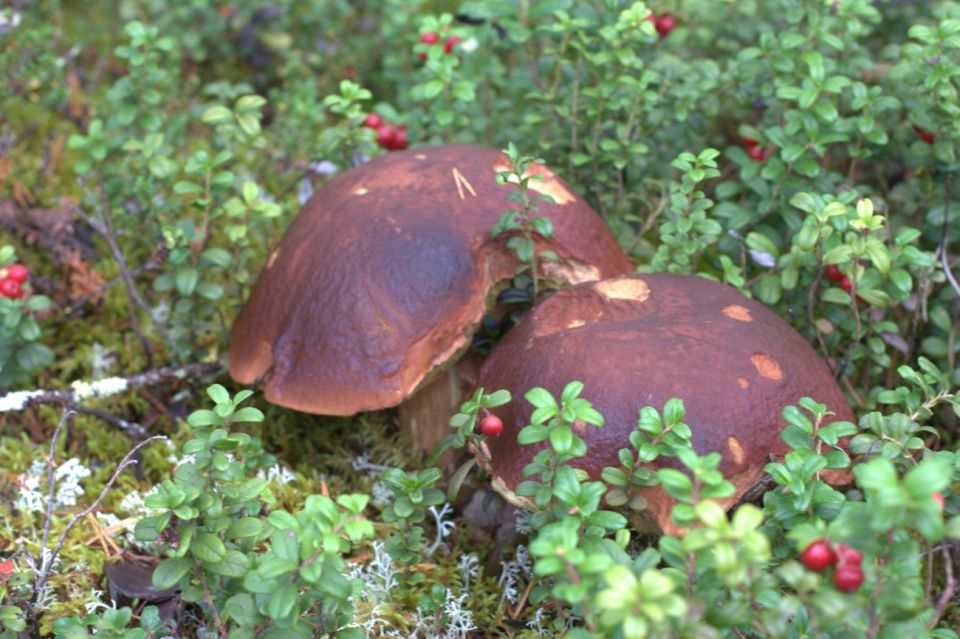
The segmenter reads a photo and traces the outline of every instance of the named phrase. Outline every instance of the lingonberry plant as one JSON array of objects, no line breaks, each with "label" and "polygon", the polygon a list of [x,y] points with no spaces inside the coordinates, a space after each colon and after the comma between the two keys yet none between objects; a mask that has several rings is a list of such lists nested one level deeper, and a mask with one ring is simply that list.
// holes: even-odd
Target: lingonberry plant
[{"label": "lingonberry plant", "polygon": [[42,330],[37,318],[52,307],[51,300],[46,296],[34,293],[29,281],[30,272],[22,263],[16,262],[16,251],[11,245],[4,245],[0,250],[0,389],[8,389],[21,385],[30,380],[37,370],[52,364],[54,360],[54,353],[42,340]]},{"label": "lingonberry plant", "polygon": [[245,390],[233,397],[219,384],[207,390],[216,407],[193,412],[187,421],[195,430],[195,437],[184,444],[183,454],[190,456],[181,460],[172,479],[162,481],[144,503],[156,513],[138,521],[135,534],[139,540],[159,543],[170,555],[153,570],[152,583],[159,591],[177,587],[185,601],[198,602],[211,616],[215,633],[237,637],[311,637],[316,629],[340,638],[357,636],[356,631],[345,627],[351,622],[353,585],[344,575],[346,567],[342,555],[373,533],[372,524],[362,516],[369,496],[354,494],[333,498],[320,494],[307,496],[300,511],[291,512],[278,507],[261,472],[272,465],[275,459],[264,451],[260,440],[236,429],[235,424],[260,421],[264,415],[256,408],[238,406],[252,394]]},{"label": "lingonberry plant", "polygon": [[509,169],[497,172],[496,179],[500,185],[516,189],[507,195],[507,199],[518,204],[518,208],[505,211],[490,233],[492,238],[510,234],[506,241],[506,248],[514,252],[520,263],[516,270],[514,289],[529,290],[528,300],[531,304],[537,300],[542,261],[557,261],[557,256],[551,251],[538,251],[536,245],[536,235],[548,239],[553,237],[553,223],[545,216],[535,216],[539,209],[537,202],[553,202],[552,195],[538,192],[530,185],[530,181],[543,181],[544,177],[535,171],[533,165],[539,161],[535,158],[523,155],[512,142],[504,151],[509,165]]},{"label": "lingonberry plant", "polygon": [[[957,637],[958,608],[960,305],[957,183],[960,95],[960,13],[955,2],[632,0],[302,2],[298,0],[123,0],[107,3],[4,2],[0,20],[0,393],[0,639],[47,636],[148,638],[345,636],[794,637]],[[375,156],[444,142],[505,148],[513,167],[501,177],[516,203],[494,231],[520,260],[516,283],[497,293],[503,307],[482,321],[486,348],[549,288],[536,242],[553,231],[539,216],[531,158],[542,158],[594,207],[639,269],[699,275],[727,283],[766,305],[805,335],[833,372],[857,415],[852,422],[832,422],[816,396],[785,407],[781,427],[788,453],[767,463],[763,494],[727,512],[721,504],[732,480],[718,474],[718,452],[698,448],[679,399],[641,409],[615,463],[592,478],[575,469],[585,451],[580,430],[603,422],[588,403],[606,390],[573,384],[552,395],[531,378],[526,398],[477,388],[463,402],[438,453],[423,460],[398,444],[389,411],[328,420],[282,410],[229,384],[222,374],[231,320],[297,209],[332,177]],[[532,510],[519,516],[496,497],[465,450],[505,444],[539,446],[520,491]],[[684,534],[652,538],[644,493],[663,489],[677,502],[672,520]],[[140,448],[141,463],[96,502],[120,459],[151,433],[166,433],[174,443]],[[110,568],[128,558],[152,569],[156,583],[133,589]],[[527,401],[536,416],[529,424],[502,423],[497,407]],[[79,411],[51,453],[48,445],[63,406]],[[69,532],[55,558],[41,548],[48,510],[49,542]],[[47,490],[47,461],[59,457],[53,492]],[[374,291],[367,283],[350,279],[342,287]]]},{"label": "lingonberry plant", "polygon": [[[665,271],[690,274],[698,271],[698,259],[708,248],[718,240],[723,230],[721,224],[708,216],[713,203],[705,194],[701,186],[704,181],[721,176],[715,160],[721,153],[714,149],[707,149],[695,156],[690,153],[682,153],[671,165],[681,172],[680,184],[671,183],[669,192],[666,197],[665,210],[659,213],[660,221],[658,226],[659,246],[647,269],[655,271]],[[736,267],[732,263],[724,263],[724,276],[728,279],[740,279]],[[636,239],[641,239],[643,234],[638,234]]]}]

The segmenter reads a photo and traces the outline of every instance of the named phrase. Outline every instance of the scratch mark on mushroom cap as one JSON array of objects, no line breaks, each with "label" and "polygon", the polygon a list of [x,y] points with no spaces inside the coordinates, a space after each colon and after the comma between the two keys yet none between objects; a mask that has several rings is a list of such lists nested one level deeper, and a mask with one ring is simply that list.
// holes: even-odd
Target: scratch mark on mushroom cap
[{"label": "scratch mark on mushroom cap", "polygon": [[758,374],[764,378],[775,381],[779,381],[783,379],[784,375],[782,370],[776,359],[766,353],[759,352],[753,354],[750,359]]},{"label": "scratch mark on mushroom cap", "polygon": [[753,321],[749,310],[743,306],[738,304],[733,304],[727,306],[722,309],[723,314],[738,321],[749,322]]},{"label": "scratch mark on mushroom cap", "polygon": [[642,302],[646,301],[650,294],[649,288],[642,278],[638,277],[626,277],[622,278],[602,280],[595,283],[593,288],[608,299],[613,300],[628,300]]},{"label": "scratch mark on mushroom cap", "polygon": [[731,435],[727,440],[727,448],[730,453],[733,460],[738,466],[743,465],[746,460],[746,452],[738,439]]}]

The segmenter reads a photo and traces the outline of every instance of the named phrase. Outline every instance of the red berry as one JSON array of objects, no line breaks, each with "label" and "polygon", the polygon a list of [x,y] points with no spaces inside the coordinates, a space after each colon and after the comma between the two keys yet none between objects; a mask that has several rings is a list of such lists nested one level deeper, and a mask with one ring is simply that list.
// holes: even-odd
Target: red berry
[{"label": "red berry", "polygon": [[194,252],[198,252],[202,250],[206,237],[206,233],[202,226],[195,226],[194,238],[191,240],[190,244],[191,248]]},{"label": "red berry", "polygon": [[437,33],[433,32],[427,32],[420,35],[419,41],[426,45],[434,45],[439,43],[439,37]]},{"label": "red berry", "polygon": [[842,289],[849,294],[852,290],[852,284],[848,276],[843,275],[839,282],[841,290]]},{"label": "red berry", "polygon": [[923,128],[913,124],[913,128],[919,136],[925,143],[930,144],[934,144],[934,134],[927,130]]},{"label": "red berry", "polygon": [[29,270],[22,264],[16,263],[8,267],[8,277],[16,282],[23,284],[29,279]]},{"label": "red berry", "polygon": [[481,434],[488,436],[499,436],[503,429],[503,423],[501,419],[494,415],[488,415],[481,420],[480,425]]},{"label": "red berry", "polygon": [[747,152],[749,157],[754,160],[762,162],[766,156],[765,150],[761,146],[757,145],[749,148]]},{"label": "red berry", "polygon": [[843,592],[850,593],[858,590],[863,583],[864,577],[861,567],[857,564],[850,563],[837,568],[834,574],[834,582],[837,588]]},{"label": "red berry", "polygon": [[658,16],[652,13],[646,17],[645,21],[652,23],[654,25],[654,29],[658,31],[659,35],[658,26],[657,28],[658,22]]},{"label": "red berry", "polygon": [[0,579],[4,579],[12,575],[14,571],[14,565],[12,560],[5,560],[0,563]]},{"label": "red berry", "polygon": [[454,35],[447,39],[444,45],[444,54],[451,54],[454,48],[462,39],[460,36]]},{"label": "red berry", "polygon": [[801,553],[800,557],[801,561],[808,569],[820,572],[836,562],[837,558],[835,554],[826,541],[822,540],[818,540],[813,542]]},{"label": "red berry", "polygon": [[23,297],[23,289],[21,284],[11,279],[7,279],[0,281],[0,296],[1,296],[13,299],[18,299]]},{"label": "red berry", "polygon": [[933,500],[935,501],[941,513],[944,509],[945,505],[945,499],[941,492],[934,492],[932,495]]},{"label": "red berry", "polygon": [[863,557],[862,553],[850,547],[843,544],[837,544],[837,551],[839,558],[839,563],[841,566],[850,565],[854,565],[858,566],[861,564]]},{"label": "red berry", "polygon": [[759,141],[749,137],[741,137],[741,142],[744,147],[751,149],[759,145]]},{"label": "red berry", "polygon": [[377,142],[380,147],[388,150],[392,148],[396,138],[397,130],[393,125],[386,123],[377,128]]},{"label": "red berry", "polygon": [[364,120],[362,126],[373,129],[379,129],[383,124],[382,117],[375,113],[370,113]]},{"label": "red berry", "polygon": [[409,140],[408,142],[406,127],[402,127],[396,131],[392,146],[388,148],[391,150],[405,150],[409,145]]},{"label": "red berry", "polygon": [[825,266],[825,274],[826,278],[832,282],[838,283],[842,281],[845,276],[841,272],[836,264],[830,264]]},{"label": "red berry", "polygon": [[657,17],[655,24],[655,28],[661,38],[666,37],[677,25],[677,20],[672,14],[666,13]]}]

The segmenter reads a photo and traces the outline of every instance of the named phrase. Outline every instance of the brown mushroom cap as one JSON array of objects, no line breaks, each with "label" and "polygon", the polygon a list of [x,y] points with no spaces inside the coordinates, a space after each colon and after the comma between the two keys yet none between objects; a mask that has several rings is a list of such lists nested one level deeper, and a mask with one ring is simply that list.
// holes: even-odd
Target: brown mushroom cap
[{"label": "brown mushroom cap", "polygon": [[[523,478],[522,470],[541,447],[517,445],[517,432],[527,424],[533,408],[522,398],[531,387],[542,386],[558,397],[566,383],[577,379],[585,384],[582,394],[605,416],[605,427],[584,426],[576,431],[588,445],[588,456],[572,462],[598,480],[604,466],[619,467],[618,450],[629,446],[629,434],[635,430],[641,407],[652,406],[660,410],[670,397],[683,398],[694,449],[701,455],[717,450],[724,457],[719,469],[736,486],[736,494],[726,503],[733,504],[760,479],[770,455],[783,455],[789,450],[781,438],[783,407],[808,395],[836,413],[829,421],[854,419],[851,409],[827,367],[803,337],[772,311],[725,285],[695,276],[655,274],[629,276],[577,286],[558,292],[541,303],[506,335],[481,367],[476,384],[489,392],[507,388],[515,400],[494,411],[504,422],[503,435],[487,438],[479,459],[494,476],[493,486],[514,504],[528,505],[511,492]],[[666,532],[676,531],[669,518],[673,500],[656,486],[639,492],[648,501],[648,511]],[[661,457],[655,464],[680,467],[676,460]]]},{"label": "brown mushroom cap", "polygon": [[[336,177],[304,206],[269,259],[248,301],[235,320],[228,360],[230,375],[241,384],[266,379],[266,398],[274,403],[311,413],[341,415],[396,406],[411,394],[432,373],[467,347],[471,334],[486,310],[486,298],[491,287],[514,276],[516,262],[503,237],[491,241],[490,230],[504,212],[517,206],[505,198],[515,187],[498,186],[494,174],[508,167],[505,157],[495,149],[466,146],[446,146],[386,154]],[[560,262],[543,267],[555,278],[573,284],[628,273],[634,269],[598,215],[564,182],[544,166],[533,167],[546,180],[530,182],[532,188],[553,195],[555,204],[541,203],[541,213],[553,222],[555,237],[538,245],[539,250],[553,250]]]}]

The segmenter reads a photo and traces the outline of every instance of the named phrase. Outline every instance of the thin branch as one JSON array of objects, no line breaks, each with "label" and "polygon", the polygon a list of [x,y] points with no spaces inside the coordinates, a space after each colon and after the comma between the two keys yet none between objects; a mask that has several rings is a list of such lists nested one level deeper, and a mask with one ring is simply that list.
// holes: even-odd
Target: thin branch
[{"label": "thin branch", "polygon": [[151,432],[137,422],[132,422],[124,419],[105,411],[93,408],[83,406],[79,404],[65,402],[63,405],[68,409],[74,412],[94,416],[116,426],[128,434],[132,439],[139,440],[145,439],[151,436]]},{"label": "thin branch", "polygon": [[860,313],[857,291],[859,284],[856,273],[859,262],[855,259],[852,270],[853,278],[851,279],[852,287],[848,294],[851,298],[850,307],[853,311],[855,323],[855,338],[853,344],[848,346],[845,350],[844,355],[840,363],[834,371],[834,378],[838,381],[841,379],[847,366],[850,362],[852,353],[860,344],[863,338],[863,334],[862,321]]},{"label": "thin branch", "polygon": [[144,351],[148,369],[153,367],[152,349],[142,330],[137,312],[137,306],[146,311],[149,317],[149,309],[136,287],[125,258],[117,243],[112,221],[112,216],[109,211],[110,205],[101,182],[98,189],[101,200],[101,220],[88,219],[88,223],[105,239],[117,263],[124,282],[128,301],[127,305],[132,327]]},{"label": "thin branch", "polygon": [[68,535],[76,523],[97,509],[122,472],[128,467],[137,463],[133,456],[149,443],[156,440],[167,439],[163,436],[154,436],[138,443],[123,457],[114,473],[93,503],[70,520],[59,537],[56,545],[51,553],[45,557],[47,549],[55,499],[55,470],[54,459],[56,443],[63,426],[74,414],[68,410],[59,422],[51,439],[50,448],[50,455],[47,461],[48,475],[48,494],[46,520],[44,524],[44,530],[33,594],[31,602],[35,603],[43,590],[54,564],[62,549]]},{"label": "thin branch", "polygon": [[[152,310],[137,288],[126,260],[117,242],[110,205],[101,182],[99,188],[100,205],[97,216],[89,214],[76,205],[70,205],[71,210],[84,219],[107,243],[120,271],[128,301],[128,308],[132,327],[145,353],[148,368],[152,366],[152,349],[141,328],[137,307],[150,317]],[[173,338],[160,323],[154,322],[153,327],[165,342],[173,359],[179,363],[179,358]]]},{"label": "thin branch", "polygon": [[833,367],[834,363],[829,357],[829,353],[825,343],[820,329],[814,316],[814,307],[817,294],[819,291],[823,276],[822,249],[822,241],[818,240],[817,247],[817,270],[815,280],[808,292],[806,314],[809,325],[813,327],[822,358],[831,368],[831,372],[836,373]]},{"label": "thin branch", "polygon": [[949,262],[947,248],[949,241],[948,226],[949,214],[949,208],[952,195],[952,173],[948,173],[946,178],[945,187],[945,196],[941,234],[941,238],[936,251],[939,256],[944,273],[947,280],[959,297],[960,295],[960,285],[952,272]]},{"label": "thin branch", "polygon": [[97,509],[122,472],[130,466],[137,464],[137,460],[132,458],[141,448],[154,441],[168,439],[164,436],[153,436],[148,439],[137,443],[124,457],[98,497],[92,504],[71,519],[61,534],[53,551],[50,556],[49,561],[42,566],[41,572],[38,582],[37,592],[39,592],[48,577],[56,558],[62,549],[68,535],[77,522],[84,518]]},{"label": "thin branch", "polygon": [[[214,620],[216,626],[222,639],[227,639],[228,632],[222,621],[209,589],[206,579],[205,574],[203,570],[198,570],[199,575],[205,601],[211,610]],[[196,559],[192,560],[196,569],[199,567]]]},{"label": "thin branch", "polygon": [[945,567],[947,581],[944,590],[941,595],[936,609],[933,616],[927,624],[927,628],[931,630],[935,627],[944,614],[947,606],[950,602],[956,590],[957,582],[954,575],[953,566],[953,558],[946,544],[944,544],[941,550]]},{"label": "thin branch", "polygon": [[51,439],[47,462],[48,482],[48,489],[47,510],[41,546],[44,550],[47,546],[54,506],[55,474],[54,460],[55,456],[55,447],[63,426],[71,420],[74,414],[73,412],[68,410],[63,414],[56,427]]},{"label": "thin branch", "polygon": [[28,391],[18,391],[0,395],[0,413],[9,412],[19,412],[36,405],[55,405],[64,407],[74,412],[96,416],[120,428],[129,434],[137,438],[149,437],[150,433],[140,425],[123,419],[101,410],[84,406],[84,402],[90,399],[106,397],[136,388],[153,386],[183,380],[198,379],[217,372],[222,366],[216,362],[196,362],[180,366],[164,367],[125,377],[111,377],[90,382],[80,381],[74,382],[69,389],[57,390],[40,389]]}]

